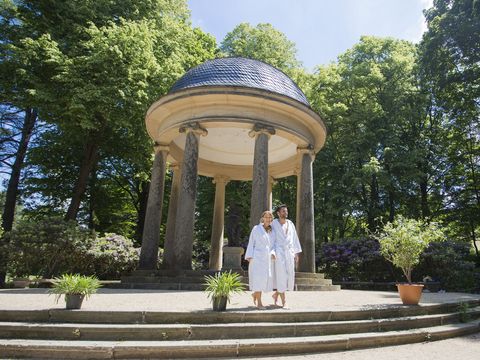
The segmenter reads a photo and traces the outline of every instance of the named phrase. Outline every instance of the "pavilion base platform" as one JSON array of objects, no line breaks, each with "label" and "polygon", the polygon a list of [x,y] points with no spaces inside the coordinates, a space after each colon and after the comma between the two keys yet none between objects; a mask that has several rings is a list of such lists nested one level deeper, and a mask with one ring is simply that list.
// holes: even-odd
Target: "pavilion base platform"
[{"label": "pavilion base platform", "polygon": [[[115,287],[129,289],[146,289],[169,290],[179,290],[200,291],[205,289],[205,275],[214,275],[218,271],[208,270],[159,270],[155,271],[149,270],[136,270],[131,275],[122,277],[120,284],[113,285]],[[310,273],[296,272],[295,279],[295,290],[300,291],[336,291],[340,290],[340,285],[332,285],[332,279],[325,279],[324,274],[320,273]],[[248,271],[237,271],[242,277],[242,282],[248,286]]]},{"label": "pavilion base platform", "polygon": [[[268,306],[267,310],[257,310],[253,305],[249,294],[235,294],[225,312],[213,312],[206,294],[196,291],[186,291],[102,289],[85,302],[81,310],[64,310],[64,303],[55,304],[47,289],[0,289],[0,354],[5,358],[107,359],[233,357],[316,353],[415,343],[438,340],[480,332],[480,295],[453,293],[425,293],[419,306],[403,306],[395,292],[343,290],[331,292],[298,291],[287,293],[290,309]],[[265,294],[264,302],[269,305],[269,295]]]}]

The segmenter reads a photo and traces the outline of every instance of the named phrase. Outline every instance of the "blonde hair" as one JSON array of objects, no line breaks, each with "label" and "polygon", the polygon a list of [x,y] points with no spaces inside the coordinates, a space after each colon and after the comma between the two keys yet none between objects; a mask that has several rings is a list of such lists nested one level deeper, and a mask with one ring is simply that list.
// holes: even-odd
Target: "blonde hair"
[{"label": "blonde hair", "polygon": [[274,217],[272,211],[268,210],[267,210],[263,212],[260,219],[260,223],[263,223],[263,220],[266,214],[272,215],[271,216],[273,220]]}]

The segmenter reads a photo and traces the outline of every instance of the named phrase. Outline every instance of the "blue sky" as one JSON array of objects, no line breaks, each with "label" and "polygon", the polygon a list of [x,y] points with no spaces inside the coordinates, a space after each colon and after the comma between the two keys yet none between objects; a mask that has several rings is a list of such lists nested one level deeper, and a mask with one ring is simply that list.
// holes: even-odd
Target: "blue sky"
[{"label": "blue sky", "polygon": [[386,36],[418,42],[426,28],[422,10],[431,6],[433,0],[244,0],[188,0],[191,11],[193,25],[215,36],[219,44],[227,33],[241,22],[247,22],[254,26],[260,23],[269,23],[286,35],[297,46],[297,57],[307,69],[313,70],[316,65],[326,64],[336,60],[337,56],[357,43],[362,35]]}]

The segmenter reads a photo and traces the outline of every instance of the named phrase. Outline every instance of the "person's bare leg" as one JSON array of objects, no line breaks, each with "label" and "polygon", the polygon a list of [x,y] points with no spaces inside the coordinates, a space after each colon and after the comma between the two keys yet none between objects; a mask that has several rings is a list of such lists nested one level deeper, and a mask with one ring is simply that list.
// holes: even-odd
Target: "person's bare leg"
[{"label": "person's bare leg", "polygon": [[255,292],[256,296],[256,301],[258,310],[259,309],[265,309],[265,307],[263,305],[261,297],[262,293],[260,290],[259,292]]},{"label": "person's bare leg", "polygon": [[278,291],[275,291],[273,295],[272,296],[272,297],[274,301],[274,305],[277,306],[278,297],[279,295]]},{"label": "person's bare leg", "polygon": [[279,293],[282,304],[283,309],[284,308],[287,308],[286,303],[286,301],[285,292],[281,292],[283,293]]},{"label": "person's bare leg", "polygon": [[251,297],[252,295],[254,305],[256,305],[256,300],[257,302],[256,297],[256,293],[254,292],[252,292]]}]

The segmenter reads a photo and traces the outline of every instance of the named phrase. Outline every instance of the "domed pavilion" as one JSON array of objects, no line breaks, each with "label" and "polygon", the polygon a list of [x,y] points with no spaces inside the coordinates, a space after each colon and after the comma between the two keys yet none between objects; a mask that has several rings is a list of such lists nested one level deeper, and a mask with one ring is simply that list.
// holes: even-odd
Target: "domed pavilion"
[{"label": "domed pavilion", "polygon": [[303,92],[285,73],[263,62],[246,58],[234,57],[210,60],[190,70],[174,84],[169,93],[158,100],[150,107],[146,115],[146,127],[149,135],[155,142],[155,155],[141,250],[139,269],[156,269],[166,167],[168,162],[173,170],[173,177],[165,241],[163,262],[166,269],[191,269],[194,228],[197,175],[210,176],[216,187],[211,243],[210,270],[220,270],[222,266],[222,255],[225,199],[225,187],[229,180],[252,180],[250,226],[256,224],[263,211],[271,208],[272,185],[275,179],[293,175],[297,175],[297,230],[303,250],[298,271],[315,273],[315,252],[312,163],[317,152],[323,147],[326,136],[326,129],[319,115],[312,110]]}]

